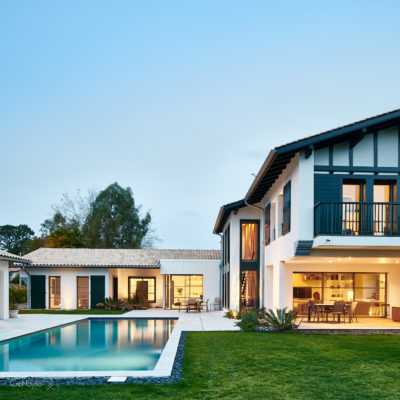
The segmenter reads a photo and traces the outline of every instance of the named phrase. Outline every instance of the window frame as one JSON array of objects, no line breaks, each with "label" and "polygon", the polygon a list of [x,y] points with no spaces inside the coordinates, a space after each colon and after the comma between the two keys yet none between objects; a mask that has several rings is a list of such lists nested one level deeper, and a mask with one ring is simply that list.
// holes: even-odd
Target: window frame
[{"label": "window frame", "polygon": [[[241,267],[245,270],[249,269],[254,269],[258,268],[259,263],[260,259],[260,220],[256,219],[241,219],[240,222],[240,261]],[[242,257],[242,241],[243,243],[242,226],[244,224],[250,224],[248,223],[253,223],[257,225],[256,231],[257,233],[257,242],[256,240],[257,248],[257,258],[254,260],[244,260]]]},{"label": "window frame", "polygon": [[[154,300],[150,301],[149,299],[146,300],[150,303],[155,303],[157,302],[157,298],[156,277],[152,276],[128,276],[128,300],[130,300],[132,299],[131,294],[131,279],[137,279],[142,281],[145,279],[150,279],[154,280]],[[148,295],[149,297],[149,292]]]},{"label": "window frame", "polygon": [[[76,306],[77,310],[83,310],[90,309],[90,277],[88,276],[77,276],[76,279]],[[88,296],[87,298],[88,304],[87,308],[85,308],[79,307],[79,288],[78,281],[79,283],[79,278],[87,278],[88,282]]]},{"label": "window frame", "polygon": [[282,236],[285,235],[291,231],[291,180],[290,180],[284,185],[283,189],[282,210]]},{"label": "window frame", "polygon": [[[61,277],[60,275],[56,276],[52,275],[48,277],[48,308],[58,310],[56,309],[61,309],[61,303],[62,305],[61,296]],[[51,307],[51,299],[52,295],[51,290],[51,279],[54,278],[59,278],[59,295],[60,299],[59,306],[55,307]],[[52,297],[55,298],[56,294]]]}]

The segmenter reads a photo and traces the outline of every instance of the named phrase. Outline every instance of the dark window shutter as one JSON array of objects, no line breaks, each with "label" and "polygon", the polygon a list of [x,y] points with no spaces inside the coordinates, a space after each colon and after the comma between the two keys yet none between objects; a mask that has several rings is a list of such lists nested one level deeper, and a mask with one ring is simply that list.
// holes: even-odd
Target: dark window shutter
[{"label": "dark window shutter", "polygon": [[44,309],[46,306],[45,293],[46,283],[45,285],[46,279],[45,275],[31,275],[31,308],[34,309]]},{"label": "dark window shutter", "polygon": [[95,309],[97,303],[104,302],[105,298],[105,276],[91,276],[91,297],[90,295],[91,303],[91,309]]},{"label": "dark window shutter", "polygon": [[271,207],[269,203],[268,205],[265,209],[265,245],[268,245],[270,242],[270,227]]},{"label": "dark window shutter", "polygon": [[291,181],[290,181],[284,186],[283,193],[283,209],[282,230],[282,235],[286,234],[286,233],[290,232],[290,228],[291,200]]}]

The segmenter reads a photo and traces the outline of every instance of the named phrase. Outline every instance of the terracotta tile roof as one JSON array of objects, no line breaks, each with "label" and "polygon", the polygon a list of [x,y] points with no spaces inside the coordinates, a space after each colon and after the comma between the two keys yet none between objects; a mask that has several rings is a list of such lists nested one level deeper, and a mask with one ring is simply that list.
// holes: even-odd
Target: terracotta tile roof
[{"label": "terracotta tile roof", "polygon": [[89,249],[85,248],[81,249],[59,248],[41,248],[26,255],[25,258],[32,261],[32,266],[105,266],[126,266],[157,267],[161,259],[208,260],[220,260],[220,250],[178,250],[156,249]]}]

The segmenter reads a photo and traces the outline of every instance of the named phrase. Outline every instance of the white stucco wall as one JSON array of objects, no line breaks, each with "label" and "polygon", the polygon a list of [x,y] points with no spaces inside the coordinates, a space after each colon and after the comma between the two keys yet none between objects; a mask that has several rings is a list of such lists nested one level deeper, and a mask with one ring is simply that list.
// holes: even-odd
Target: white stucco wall
[{"label": "white stucco wall", "polygon": [[220,269],[219,271],[220,260],[160,260],[160,273],[163,274],[199,275],[203,275],[203,296],[204,300],[209,299],[209,303],[214,303],[215,298],[221,298],[220,291]]},{"label": "white stucco wall", "polygon": [[9,265],[8,261],[0,260],[0,320],[7,319],[9,318],[9,275],[8,268],[9,270]]},{"label": "white stucco wall", "polygon": [[128,298],[128,281],[129,277],[156,277],[156,303],[150,303],[150,307],[163,307],[163,295],[164,291],[163,278],[158,268],[117,268],[119,269],[110,268],[109,271],[109,280],[108,280],[110,296],[113,296],[113,277],[118,277],[118,298],[125,300]]},{"label": "white stucco wall", "polygon": [[[83,267],[79,268],[26,268],[26,269],[30,275],[46,275],[46,289],[45,296],[47,309],[49,305],[49,277],[54,276],[61,276],[61,309],[77,309],[77,277],[89,277],[89,303],[90,301],[90,276],[97,275],[105,276],[105,297],[109,297],[109,286],[108,269],[102,268],[86,268]],[[28,278],[28,307],[30,307],[30,281]]]}]

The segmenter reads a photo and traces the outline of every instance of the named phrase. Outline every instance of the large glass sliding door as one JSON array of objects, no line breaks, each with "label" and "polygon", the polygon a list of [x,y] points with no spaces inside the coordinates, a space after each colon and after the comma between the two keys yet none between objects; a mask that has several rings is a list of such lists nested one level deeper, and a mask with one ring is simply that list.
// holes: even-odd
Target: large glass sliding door
[{"label": "large glass sliding door", "polygon": [[305,310],[304,306],[309,300],[331,303],[338,301],[351,302],[355,301],[359,303],[357,310],[358,315],[369,316],[386,316],[386,306],[387,286],[386,273],[337,273],[333,272],[325,273],[299,273],[293,273],[293,308],[299,310]]},{"label": "large glass sliding door", "polygon": [[166,308],[178,308],[179,304],[184,305],[189,298],[203,299],[203,275],[171,275],[167,276],[165,285],[166,295],[169,298],[166,302]]},{"label": "large glass sliding door", "polygon": [[349,182],[347,183],[343,183],[342,188],[342,199],[343,203],[342,218],[342,230],[344,234],[353,235],[359,235],[360,233],[361,223],[360,219],[361,215],[360,202],[364,201],[363,198],[363,191],[362,189],[364,185],[360,182]]}]

